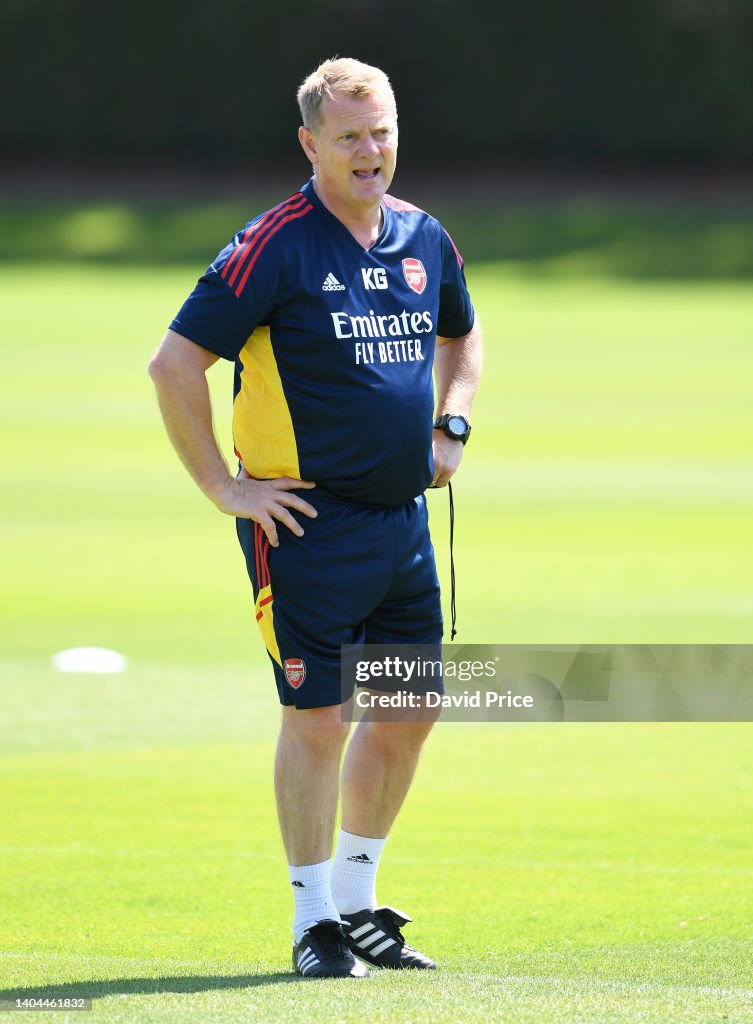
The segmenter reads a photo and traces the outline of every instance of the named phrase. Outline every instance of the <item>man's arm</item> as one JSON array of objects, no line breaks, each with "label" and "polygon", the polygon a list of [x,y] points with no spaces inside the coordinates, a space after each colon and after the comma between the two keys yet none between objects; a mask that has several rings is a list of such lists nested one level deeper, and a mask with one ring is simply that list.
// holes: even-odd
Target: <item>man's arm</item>
[{"label": "man's arm", "polygon": [[[470,420],[471,406],[479,383],[482,364],[482,338],[478,320],[467,336],[452,339],[438,337],[434,365],[437,394],[437,416],[447,414],[461,415]],[[451,439],[440,430],[433,430],[434,475],[433,486],[442,487],[448,483],[460,464],[464,447],[461,441]]]},{"label": "man's arm", "polygon": [[160,408],[168,435],[180,458],[203,493],[224,513],[259,522],[274,547],[279,545],[275,520],[283,523],[297,536],[303,535],[303,530],[288,509],[294,509],[310,517],[316,517],[316,510],[296,494],[289,493],[291,489],[312,488],[316,484],[286,477],[263,481],[234,477],[230,472],[217,444],[213,428],[211,403],[206,372],[218,360],[217,356],[174,331],[169,329],[148,367],[156,388]]}]

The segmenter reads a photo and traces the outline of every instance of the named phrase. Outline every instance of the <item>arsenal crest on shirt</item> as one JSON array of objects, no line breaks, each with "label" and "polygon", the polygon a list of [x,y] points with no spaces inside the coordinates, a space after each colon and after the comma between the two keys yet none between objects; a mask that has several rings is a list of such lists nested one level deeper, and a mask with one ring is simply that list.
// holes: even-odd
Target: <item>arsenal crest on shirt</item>
[{"label": "arsenal crest on shirt", "polygon": [[306,669],[305,662],[301,659],[287,659],[284,663],[284,672],[286,680],[292,688],[297,689],[302,685],[306,677]]},{"label": "arsenal crest on shirt", "polygon": [[402,266],[405,279],[410,288],[419,295],[424,291],[427,283],[427,277],[425,269],[421,261],[414,258],[404,258],[402,261]]}]

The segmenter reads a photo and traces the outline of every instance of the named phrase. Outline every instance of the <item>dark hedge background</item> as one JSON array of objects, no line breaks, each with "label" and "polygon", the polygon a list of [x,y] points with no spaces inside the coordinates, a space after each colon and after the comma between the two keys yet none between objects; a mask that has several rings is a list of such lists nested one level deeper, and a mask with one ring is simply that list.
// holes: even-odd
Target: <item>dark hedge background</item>
[{"label": "dark hedge background", "polygon": [[300,161],[292,133],[299,120],[293,96],[300,80],[324,57],[348,54],[382,66],[393,80],[400,108],[402,161],[416,165],[431,160],[436,168],[503,161],[581,168],[607,166],[646,167],[687,165],[742,168],[753,164],[753,1],[744,0],[532,0],[415,3],[321,0],[317,4],[189,0],[62,0],[4,0],[0,54],[3,80],[2,157],[22,161],[30,158],[183,160],[214,165],[236,160]]}]

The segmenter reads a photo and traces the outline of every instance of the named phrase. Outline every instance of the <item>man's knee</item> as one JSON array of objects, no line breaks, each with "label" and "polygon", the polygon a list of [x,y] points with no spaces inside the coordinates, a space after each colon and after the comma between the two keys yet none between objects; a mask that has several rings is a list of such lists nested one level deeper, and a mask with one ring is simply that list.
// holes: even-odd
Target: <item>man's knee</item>
[{"label": "man's knee", "polygon": [[391,721],[368,721],[369,738],[371,742],[386,750],[414,749],[421,746],[431,731],[439,715],[433,715],[424,709],[422,717],[415,720]]},{"label": "man's knee", "polygon": [[328,707],[308,709],[297,709],[291,706],[283,706],[281,736],[312,747],[331,748],[341,748],[346,739],[350,728],[350,722],[343,719],[341,706],[334,705]]}]

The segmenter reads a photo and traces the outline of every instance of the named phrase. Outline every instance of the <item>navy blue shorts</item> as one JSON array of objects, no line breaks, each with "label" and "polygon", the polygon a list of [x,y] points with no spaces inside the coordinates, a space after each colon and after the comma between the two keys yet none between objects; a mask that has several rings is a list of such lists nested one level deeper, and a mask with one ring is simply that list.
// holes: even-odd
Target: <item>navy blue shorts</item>
[{"label": "navy blue shorts", "polygon": [[319,512],[315,520],[291,510],[306,532],[302,539],[278,522],[279,548],[271,547],[261,527],[250,519],[237,519],[237,531],[253,588],[256,618],[273,665],[280,703],[304,709],[342,704],[351,694],[343,693],[341,681],[341,644],[440,644],[442,636],[440,593],[424,495],[397,507],[380,507],[343,501],[319,488],[297,492]]}]

